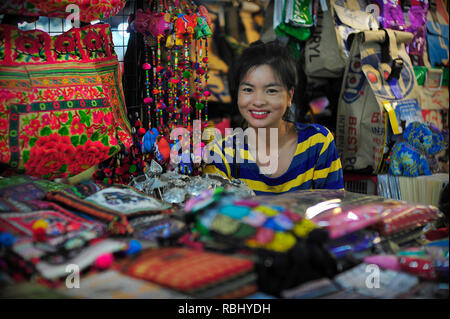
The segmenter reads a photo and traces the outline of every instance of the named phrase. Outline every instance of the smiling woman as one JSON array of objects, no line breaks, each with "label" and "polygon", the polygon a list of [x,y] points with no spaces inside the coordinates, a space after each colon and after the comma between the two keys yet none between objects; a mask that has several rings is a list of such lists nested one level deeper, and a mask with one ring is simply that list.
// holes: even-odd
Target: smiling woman
[{"label": "smiling woman", "polygon": [[[292,122],[288,119],[297,83],[296,62],[285,47],[272,43],[265,44],[259,41],[252,44],[245,50],[232,68],[230,88],[233,101],[246,123],[247,128],[244,134],[246,139],[242,148],[230,142],[229,137],[215,143],[208,156],[223,160],[213,162],[205,168],[205,173],[216,173],[231,179],[238,178],[243,181],[258,194],[282,193],[300,189],[343,189],[343,176],[341,164],[335,145],[333,136],[329,130],[321,125]],[[234,159],[229,162],[230,153]]]}]

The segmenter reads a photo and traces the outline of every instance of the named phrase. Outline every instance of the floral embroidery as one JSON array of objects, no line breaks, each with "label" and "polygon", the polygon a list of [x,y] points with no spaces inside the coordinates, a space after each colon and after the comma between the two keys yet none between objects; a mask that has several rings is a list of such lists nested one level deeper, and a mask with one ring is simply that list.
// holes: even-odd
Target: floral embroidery
[{"label": "floral embroidery", "polygon": [[52,130],[56,130],[60,128],[61,126],[59,121],[57,117],[56,117],[54,113],[51,113],[50,118],[51,119],[50,123],[50,127]]},{"label": "floral embroidery", "polygon": [[112,113],[108,113],[108,114],[103,117],[105,118],[103,118],[105,123],[107,126],[111,125],[113,121],[113,117]]},{"label": "floral embroidery", "polygon": [[27,170],[27,174],[34,176],[41,176],[45,178],[65,177],[69,175],[65,172],[68,165],[71,164],[71,160],[75,152],[75,148],[71,144],[69,137],[65,136],[61,136],[55,133],[49,136],[42,137],[37,141],[35,145],[31,150],[29,156],[29,160],[25,163],[25,167]]},{"label": "floral embroidery", "polygon": [[42,125],[47,126],[48,124],[49,126],[51,122],[50,120],[50,116],[47,112],[46,114],[43,114],[42,117],[41,121]]},{"label": "floral embroidery", "polygon": [[106,36],[103,34],[99,34],[101,30],[97,30],[93,28],[87,31],[89,32],[81,31],[81,39],[83,46],[88,53],[90,58],[96,59],[101,58],[107,55],[105,41],[102,41],[102,37]]},{"label": "floral embroidery", "polygon": [[70,59],[78,60],[82,61],[82,56],[79,49],[78,50],[79,45],[77,43],[78,40],[74,31],[71,30],[63,34],[56,36],[56,39],[54,39],[54,48],[53,50],[56,54],[56,59],[59,61],[67,61]]},{"label": "floral embroidery", "polygon": [[90,22],[95,20],[108,18],[114,16],[124,7],[126,0],[112,0],[106,1],[102,0],[73,0],[69,1],[53,0],[48,0],[44,1],[40,0],[2,0],[0,3],[0,13],[4,13],[28,16],[49,16],[61,18],[65,18],[71,13],[66,11],[67,4],[76,4],[80,9],[80,20],[84,22]]},{"label": "floral embroidery", "polygon": [[66,123],[68,122],[69,118],[67,113],[65,112],[63,112],[59,117],[59,120],[60,118],[61,122]]},{"label": "floral embroidery", "polygon": [[104,114],[103,112],[99,111],[94,111],[93,114],[93,120],[95,124],[101,124],[103,122]]},{"label": "floral embroidery", "polygon": [[61,35],[56,39],[55,44],[55,50],[60,52],[63,53],[70,53],[74,51],[75,49],[75,41],[73,38],[66,35]]},{"label": "floral embroidery", "polygon": [[89,140],[83,145],[79,145],[76,149],[76,153],[74,157],[71,165],[69,165],[68,170],[73,174],[77,174],[105,160],[109,157],[108,154],[109,148],[99,141],[94,142]]},{"label": "floral embroidery", "polygon": [[[23,65],[28,60],[34,67],[26,70],[27,77],[9,75],[0,81],[0,160],[30,175],[50,179],[75,175],[115,154],[123,146],[128,149],[133,143],[130,132],[130,127],[121,97],[123,95],[117,74],[118,62],[113,50],[109,25],[99,24],[71,30],[57,37],[52,37],[41,31],[21,31],[12,26],[0,25],[0,34],[5,34],[12,40],[7,52],[8,60],[0,59],[0,68],[4,65],[10,66]],[[59,63],[66,61],[82,62],[86,66],[80,74],[76,65]],[[17,42],[23,39],[22,44]]]},{"label": "floral embroidery", "polygon": [[16,40],[17,42],[17,48],[21,51],[25,53],[34,54],[38,53],[40,49],[40,41],[29,36],[21,36]]},{"label": "floral embroidery", "polygon": [[2,118],[0,118],[0,132],[2,132],[2,133],[8,129],[8,121],[6,119]]},{"label": "floral embroidery", "polygon": [[10,153],[7,146],[6,147],[6,143],[5,143],[0,140],[0,161],[6,163],[4,162],[8,162],[10,159]]},{"label": "floral embroidery", "polygon": [[44,43],[46,42],[45,37],[42,33],[42,31],[23,31],[26,33],[21,35],[17,34],[19,36],[15,40],[15,53],[14,59],[18,62],[22,62],[27,63],[31,61],[46,61],[47,57],[45,54],[45,47]]},{"label": "floral embroidery", "polygon": [[84,38],[83,41],[84,45],[90,50],[97,50],[101,48],[101,46],[102,46],[100,37],[94,32],[91,29]]},{"label": "floral embroidery", "polygon": [[77,117],[73,119],[70,131],[72,135],[82,134],[85,131],[86,127],[85,125],[80,122],[80,118]]}]

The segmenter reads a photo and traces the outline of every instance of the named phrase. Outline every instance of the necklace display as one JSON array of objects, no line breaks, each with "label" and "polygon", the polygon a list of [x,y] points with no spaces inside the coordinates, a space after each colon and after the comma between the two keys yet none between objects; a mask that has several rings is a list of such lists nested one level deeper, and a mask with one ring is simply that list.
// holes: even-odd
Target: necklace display
[{"label": "necklace display", "polygon": [[[208,85],[208,40],[212,35],[212,23],[207,7],[198,5],[192,0],[148,0],[130,18],[129,31],[136,33],[143,42],[142,60],[137,63],[142,69],[138,80],[144,84],[144,89],[139,93],[141,97],[141,114],[135,113],[132,130],[134,145],[131,150],[123,150],[96,172],[96,179],[109,184],[119,183],[127,184],[141,173],[152,175],[151,169],[147,170],[153,160],[165,171],[172,171],[186,175],[200,175],[202,168],[202,155],[204,144],[200,143],[194,146],[189,136],[192,136],[194,120],[200,122],[203,130],[208,124],[208,99],[211,95]],[[189,141],[191,149],[201,150],[190,154],[188,158],[178,153],[180,161],[171,161],[171,154],[182,148],[183,141]],[[182,134],[175,138],[171,137],[171,132],[175,129],[184,129]]]}]

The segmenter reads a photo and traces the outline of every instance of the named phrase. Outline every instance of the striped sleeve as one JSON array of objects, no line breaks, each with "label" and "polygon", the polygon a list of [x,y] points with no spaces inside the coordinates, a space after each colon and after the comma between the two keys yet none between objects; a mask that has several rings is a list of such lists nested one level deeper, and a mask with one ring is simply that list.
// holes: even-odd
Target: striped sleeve
[{"label": "striped sleeve", "polygon": [[203,169],[203,174],[217,174],[229,179],[231,179],[231,168],[229,163],[230,161],[230,155],[233,150],[225,150],[225,144],[224,140],[220,141],[220,142],[216,141],[208,144],[205,149],[206,153],[207,154],[203,156],[207,164],[204,170]]},{"label": "striped sleeve", "polygon": [[343,173],[341,163],[335,144],[333,135],[326,129],[327,133],[322,147],[320,151],[319,156],[314,169],[313,178],[313,182],[312,189],[344,189],[343,180]]}]

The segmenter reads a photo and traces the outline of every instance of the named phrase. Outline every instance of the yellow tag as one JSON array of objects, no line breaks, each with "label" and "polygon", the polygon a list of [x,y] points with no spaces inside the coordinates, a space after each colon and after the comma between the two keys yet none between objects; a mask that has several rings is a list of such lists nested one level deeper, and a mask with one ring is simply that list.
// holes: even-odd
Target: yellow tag
[{"label": "yellow tag", "polygon": [[391,123],[392,129],[394,134],[396,135],[401,133],[400,130],[394,109],[389,101],[384,101],[383,104],[384,109],[387,111],[390,123]]},{"label": "yellow tag", "polygon": [[261,205],[259,206],[258,206],[254,209],[260,212],[265,214],[266,216],[271,217],[278,215],[279,212],[278,211],[273,209],[266,206]]}]

